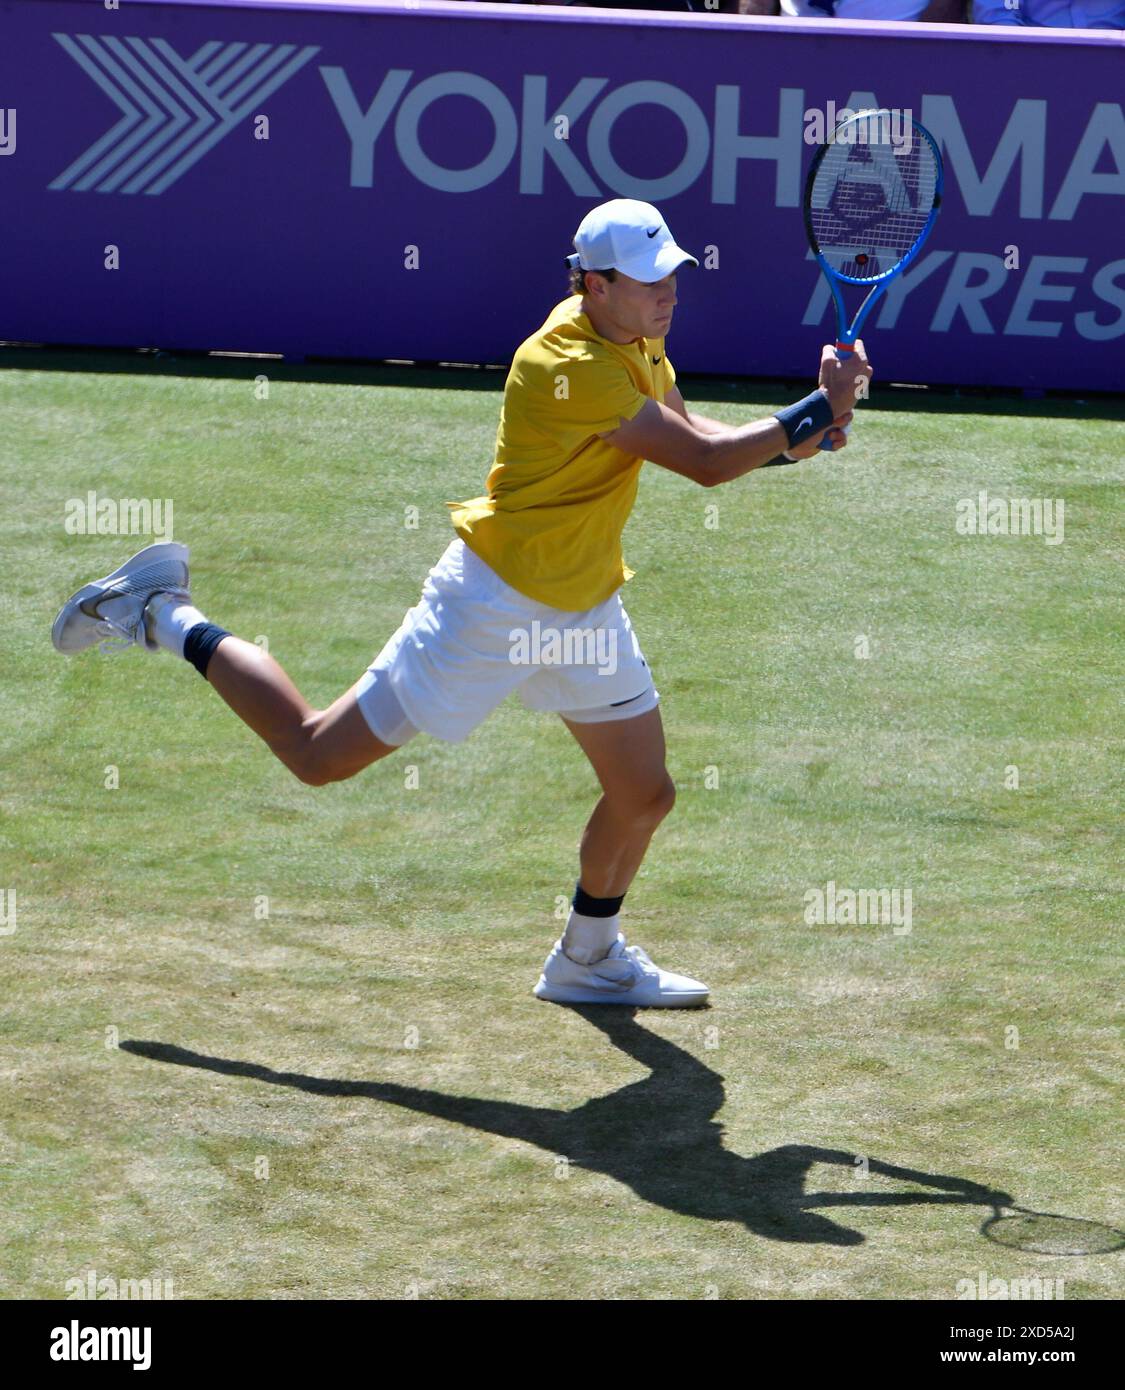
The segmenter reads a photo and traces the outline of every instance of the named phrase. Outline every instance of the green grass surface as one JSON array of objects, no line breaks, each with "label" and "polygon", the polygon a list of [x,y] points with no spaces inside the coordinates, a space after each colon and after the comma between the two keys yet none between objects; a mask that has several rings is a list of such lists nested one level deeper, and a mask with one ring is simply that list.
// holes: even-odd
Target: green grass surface
[{"label": "green grass surface", "polygon": [[[146,539],[65,534],[68,497],[173,498],[176,538],[191,544],[196,602],[215,622],[268,644],[313,703],[326,704],[355,680],[401,619],[451,535],[443,503],[480,492],[497,426],[495,377],[417,388],[402,374],[368,386],[280,379],[257,401],[249,363],[227,377],[23,369],[0,371],[0,625],[0,888],[16,891],[17,929],[1,937],[0,1296],[63,1298],[70,1277],[172,1277],[176,1297],[951,1298],[961,1278],[1064,1278],[1068,1299],[1121,1296],[1121,1254],[1058,1258],[1000,1246],[982,1235],[990,1187],[1028,1208],[1120,1225],[1118,992],[1122,495],[1121,422],[1044,404],[1041,413],[920,397],[918,412],[867,406],[842,459],[763,473],[708,493],[650,466],[626,534],[627,606],[659,686],[678,800],[625,904],[630,939],[714,989],[707,1012],[568,1011],[530,994],[576,875],[576,842],[596,796],[593,776],[561,723],[508,703],[459,747],[423,738],[351,782],[314,790],[298,784],[185,664],[136,652],[63,659],[48,641],[56,608],[77,585],[114,567]],[[958,536],[955,505],[984,487],[992,496],[1065,498],[1065,539]],[[804,893],[826,884],[912,891],[913,927],[805,924]],[[782,403],[754,391],[705,408],[734,423]]]}]

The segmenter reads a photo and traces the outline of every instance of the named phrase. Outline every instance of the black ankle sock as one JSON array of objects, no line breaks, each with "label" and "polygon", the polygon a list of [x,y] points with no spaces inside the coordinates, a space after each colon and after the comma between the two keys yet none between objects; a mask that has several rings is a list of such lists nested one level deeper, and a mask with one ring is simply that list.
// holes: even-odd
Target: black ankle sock
[{"label": "black ankle sock", "polygon": [[624,895],[608,898],[597,898],[586,893],[578,882],[572,903],[573,909],[581,915],[598,918],[613,917],[619,910],[623,901]]},{"label": "black ankle sock", "polygon": [[185,659],[195,666],[202,677],[206,678],[207,667],[216,647],[224,637],[231,635],[228,631],[212,623],[199,623],[190,629],[185,638],[183,654]]}]

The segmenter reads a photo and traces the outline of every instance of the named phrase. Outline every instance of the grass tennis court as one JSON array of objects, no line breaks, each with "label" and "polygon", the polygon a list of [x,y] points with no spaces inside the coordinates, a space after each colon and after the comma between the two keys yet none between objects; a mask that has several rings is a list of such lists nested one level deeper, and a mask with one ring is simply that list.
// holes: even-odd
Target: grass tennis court
[{"label": "grass tennis court", "polygon": [[[712,985],[714,1007],[695,1013],[559,1009],[530,995],[576,875],[576,842],[596,795],[593,774],[562,724],[509,703],[463,746],[422,738],[352,781],[313,790],[294,781],[185,663],[135,652],[64,660],[49,645],[53,614],[78,583],[111,570],[149,538],[67,535],[67,498],[173,498],[175,539],[191,545],[194,599],[209,618],[252,640],[262,635],[311,701],[325,705],[354,681],[399,622],[451,535],[444,503],[481,493],[494,441],[502,375],[371,371],[365,384],[302,380],[274,363],[240,364],[224,376],[104,369],[128,358],[71,358],[72,370],[37,370],[26,353],[0,377],[1,560],[0,885],[17,903],[16,928],[0,938],[4,1083],[0,1095],[6,1297],[65,1297],[67,1279],[171,1277],[177,1298],[955,1298],[958,1279],[1064,1278],[1067,1299],[1121,1296],[1120,1254],[1059,1258],[1001,1246],[982,1235],[989,1188],[1032,1210],[1122,1225],[1116,1155],[1119,874],[1123,406],[966,400],[908,391],[864,407],[841,458],[760,473],[708,492],[649,466],[625,538],[628,610],[657,679],[678,799],[625,902],[629,939]],[[1065,499],[1065,538],[958,535],[957,502],[992,497]],[[911,891],[913,928],[805,922],[806,893],[827,885]],[[785,391],[684,383],[685,399],[732,423],[777,409]]]}]

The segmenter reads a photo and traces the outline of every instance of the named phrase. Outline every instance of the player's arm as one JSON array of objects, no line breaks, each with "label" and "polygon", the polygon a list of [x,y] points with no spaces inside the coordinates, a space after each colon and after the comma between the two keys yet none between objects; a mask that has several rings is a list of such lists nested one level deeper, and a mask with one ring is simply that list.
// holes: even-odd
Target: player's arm
[{"label": "player's arm", "polygon": [[678,388],[674,386],[665,393],[664,404],[687,421],[699,432],[709,434],[724,433],[729,427],[721,422],[708,418],[697,413],[688,411]]},{"label": "player's arm", "polygon": [[823,349],[819,390],[777,415],[739,427],[724,426],[719,422],[707,421],[713,429],[698,428],[684,406],[682,414],[668,405],[669,398],[683,403],[678,391],[667,393],[664,404],[649,399],[633,419],[622,422],[616,430],[605,432],[600,436],[627,454],[647,459],[708,488],[728,482],[772,461],[787,451],[796,458],[812,458],[825,438],[833,452],[847,444],[841,428],[850,422],[859,379],[871,375],[861,340],[856,340],[854,356],[841,361],[830,345]]},{"label": "player's arm", "polygon": [[706,433],[666,405],[649,398],[635,417],[601,437],[627,454],[646,459],[708,488],[732,480],[766,463],[786,448],[786,433],[780,422],[772,418],[720,433]]}]

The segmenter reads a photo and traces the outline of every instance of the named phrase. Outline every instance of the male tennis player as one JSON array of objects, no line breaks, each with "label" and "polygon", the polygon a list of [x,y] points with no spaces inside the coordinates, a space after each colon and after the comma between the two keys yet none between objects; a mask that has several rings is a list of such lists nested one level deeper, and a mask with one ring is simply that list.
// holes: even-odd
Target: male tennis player
[{"label": "male tennis player", "polygon": [[677,245],[659,212],[650,204],[619,198],[593,209],[580,224],[571,261],[571,294],[518,349],[507,379],[494,459],[484,496],[451,506],[456,536],[425,581],[420,600],[357,683],[323,711],[311,708],[274,657],[208,621],[191,603],[187,548],[174,542],[149,546],[106,578],[84,586],[62,607],[51,634],[57,650],[71,654],[97,643],[169,650],[190,662],[299,780],[317,786],[353,776],[421,732],[459,743],[514,689],[530,709],[559,714],[592,764],[603,791],[580,843],[580,874],[564,933],[551,950],[533,993],[552,1002],[677,1007],[703,1004],[710,991],[695,979],[660,969],[620,932],[619,910],[656,828],[674,805],[657,692],[618,592],[632,573],[623,564],[621,538],[645,458],[710,488],[768,463],[814,457],[822,439],[841,449],[859,381],[870,373],[861,342],[847,362],[824,348],[818,389],[790,408],[736,429],[687,412],[664,347],[674,310],[678,269],[699,263]]}]

